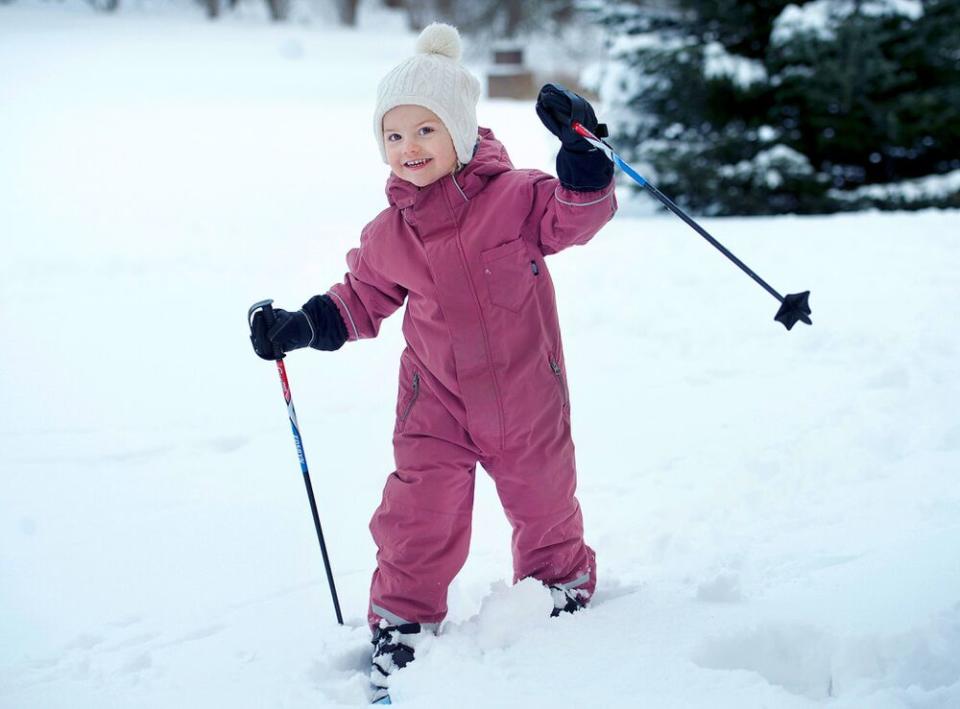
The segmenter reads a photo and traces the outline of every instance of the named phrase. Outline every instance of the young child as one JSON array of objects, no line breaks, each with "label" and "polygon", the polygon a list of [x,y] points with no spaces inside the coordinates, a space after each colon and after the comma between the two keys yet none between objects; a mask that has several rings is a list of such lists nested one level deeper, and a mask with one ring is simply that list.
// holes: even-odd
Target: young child
[{"label": "young child", "polygon": [[569,399],[553,284],[543,257],[590,240],[616,211],[611,162],[569,128],[574,118],[593,131],[598,121],[586,100],[555,85],[544,86],[535,108],[542,121],[563,142],[557,159],[558,179],[538,171],[515,169],[494,133],[477,125],[478,80],[460,64],[460,36],[454,27],[434,23],[419,36],[416,54],[393,69],[380,83],[373,123],[375,138],[391,171],[386,187],[389,206],[362,230],[359,247],[348,252],[346,278],[293,313],[275,309],[276,322],[269,329],[260,312],[254,317],[252,338],[256,352],[266,360],[301,347],[335,351],[348,341],[376,337],[382,320],[406,303],[403,325],[406,347],[401,356],[394,447],[396,467],[369,526],[378,548],[367,617],[374,635],[374,703],[386,696],[386,676],[412,660],[418,633],[436,630],[445,616],[447,588],[466,560],[470,536],[475,469],[478,461],[491,476],[513,531],[514,582],[530,576],[543,582],[552,593],[553,615],[579,610],[588,603],[597,581],[594,551],[584,543],[581,509],[575,496],[576,477]]}]

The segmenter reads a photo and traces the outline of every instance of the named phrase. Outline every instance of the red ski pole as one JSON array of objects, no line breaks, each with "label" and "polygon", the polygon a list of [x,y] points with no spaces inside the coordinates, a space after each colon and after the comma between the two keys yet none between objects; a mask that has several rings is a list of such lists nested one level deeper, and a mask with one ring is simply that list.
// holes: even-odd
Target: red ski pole
[{"label": "red ski pole", "polygon": [[[320,522],[315,498],[303,446],[284,363],[282,352],[277,352],[276,364],[281,381],[283,394],[286,405],[309,501],[313,520],[321,550],[324,565],[338,624],[343,625],[343,621],[337,593],[330,563]],[[255,312],[261,309],[268,328],[273,325],[275,318],[272,308],[272,300],[267,299],[253,304],[248,312],[248,324],[252,326],[252,319]]]}]

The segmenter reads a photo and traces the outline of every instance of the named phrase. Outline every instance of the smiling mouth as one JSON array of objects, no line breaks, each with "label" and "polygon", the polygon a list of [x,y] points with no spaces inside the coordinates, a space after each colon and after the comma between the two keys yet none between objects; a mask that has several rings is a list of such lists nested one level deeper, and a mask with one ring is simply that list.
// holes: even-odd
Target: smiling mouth
[{"label": "smiling mouth", "polygon": [[424,159],[415,160],[404,162],[404,167],[408,169],[415,170],[419,169],[423,167],[433,159],[428,158]]}]

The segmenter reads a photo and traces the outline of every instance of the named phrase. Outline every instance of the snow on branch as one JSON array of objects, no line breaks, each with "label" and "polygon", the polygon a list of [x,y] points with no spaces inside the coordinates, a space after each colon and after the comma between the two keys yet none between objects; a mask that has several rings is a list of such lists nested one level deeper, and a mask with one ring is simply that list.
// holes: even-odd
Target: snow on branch
[{"label": "snow on branch", "polygon": [[720,42],[711,42],[704,47],[704,76],[709,79],[714,78],[729,78],[737,86],[742,89],[748,89],[753,83],[763,83],[767,81],[767,72],[762,62],[735,55],[729,54]]},{"label": "snow on branch", "polygon": [[923,6],[919,0],[868,0],[857,2],[853,0],[815,0],[800,6],[791,4],[786,7],[775,20],[770,42],[775,45],[781,45],[793,39],[796,34],[807,34],[826,41],[834,39],[836,27],[844,20],[850,16],[858,13],[865,16],[878,17],[896,15],[915,21],[923,16]]}]

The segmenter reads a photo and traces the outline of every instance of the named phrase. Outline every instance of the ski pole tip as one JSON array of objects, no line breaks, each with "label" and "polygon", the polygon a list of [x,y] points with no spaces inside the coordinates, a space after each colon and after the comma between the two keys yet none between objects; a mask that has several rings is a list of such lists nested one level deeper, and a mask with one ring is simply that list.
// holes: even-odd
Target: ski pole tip
[{"label": "ski pole tip", "polygon": [[789,294],[783,298],[782,304],[775,317],[775,321],[781,322],[788,331],[799,321],[812,326],[812,321],[810,316],[812,312],[809,303],[810,290],[795,294]]}]

